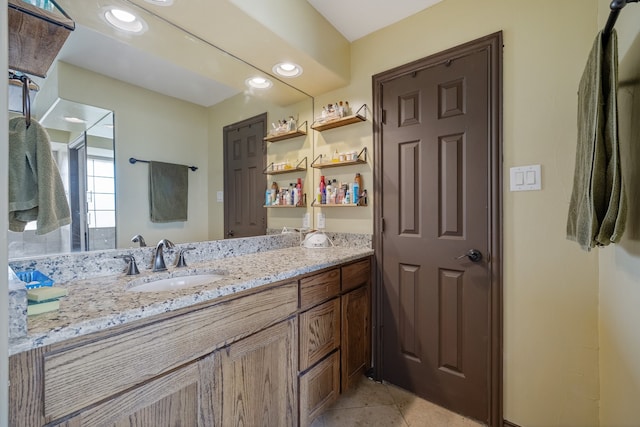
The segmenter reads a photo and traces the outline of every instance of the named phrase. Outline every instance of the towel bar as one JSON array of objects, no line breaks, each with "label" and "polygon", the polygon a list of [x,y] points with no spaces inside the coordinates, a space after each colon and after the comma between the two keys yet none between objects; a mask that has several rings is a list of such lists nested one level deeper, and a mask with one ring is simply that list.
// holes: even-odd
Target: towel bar
[{"label": "towel bar", "polygon": [[[138,159],[132,157],[128,159],[131,164],[135,164],[136,162],[149,163],[151,161]],[[199,167],[193,166],[188,166],[188,168],[195,172],[198,168]]]}]

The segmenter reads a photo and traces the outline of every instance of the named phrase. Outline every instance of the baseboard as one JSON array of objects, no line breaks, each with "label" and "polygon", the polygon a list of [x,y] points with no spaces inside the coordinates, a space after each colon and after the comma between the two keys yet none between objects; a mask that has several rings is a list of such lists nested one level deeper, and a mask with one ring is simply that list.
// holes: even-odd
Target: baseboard
[{"label": "baseboard", "polygon": [[506,427],[519,427],[519,426],[506,420],[503,420],[503,426]]}]

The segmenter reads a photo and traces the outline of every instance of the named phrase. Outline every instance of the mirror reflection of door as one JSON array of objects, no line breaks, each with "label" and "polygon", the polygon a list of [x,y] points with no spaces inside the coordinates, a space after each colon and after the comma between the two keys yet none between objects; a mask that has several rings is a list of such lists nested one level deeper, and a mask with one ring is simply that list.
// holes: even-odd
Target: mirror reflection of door
[{"label": "mirror reflection of door", "polygon": [[8,231],[8,258],[64,253],[72,251],[111,249],[116,247],[114,152],[114,130],[113,113],[108,110],[64,100],[59,98],[45,114],[37,119],[48,132],[54,157],[62,179],[72,213],[72,224],[60,228],[44,235],[37,234],[35,221],[28,224],[23,233]]},{"label": "mirror reflection of door", "polygon": [[71,251],[79,251],[111,249],[116,247],[115,200],[115,185],[113,135],[113,113],[110,112],[70,144],[69,161],[69,196],[72,215],[71,234]]},{"label": "mirror reflection of door", "polygon": [[266,234],[266,210],[263,205],[267,180],[263,172],[266,165],[266,147],[263,139],[266,134],[266,125],[267,115],[265,113],[224,127],[223,131],[224,147],[224,216],[225,238],[244,237],[262,235]]}]

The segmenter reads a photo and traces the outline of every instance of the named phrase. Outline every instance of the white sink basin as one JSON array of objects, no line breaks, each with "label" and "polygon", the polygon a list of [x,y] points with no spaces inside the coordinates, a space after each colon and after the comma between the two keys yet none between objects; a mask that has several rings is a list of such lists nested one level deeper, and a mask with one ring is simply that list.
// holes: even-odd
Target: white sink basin
[{"label": "white sink basin", "polygon": [[208,284],[219,280],[225,277],[224,275],[210,273],[206,274],[200,274],[177,277],[172,277],[148,282],[130,287],[127,291],[132,292],[151,292],[168,291],[186,288],[195,286]]}]

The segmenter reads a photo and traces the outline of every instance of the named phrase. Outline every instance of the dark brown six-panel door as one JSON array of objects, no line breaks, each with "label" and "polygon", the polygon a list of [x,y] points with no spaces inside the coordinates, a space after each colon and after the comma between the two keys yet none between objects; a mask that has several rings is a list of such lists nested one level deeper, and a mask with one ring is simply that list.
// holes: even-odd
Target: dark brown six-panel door
[{"label": "dark brown six-panel door", "polygon": [[459,413],[485,422],[489,422],[490,379],[492,278],[491,269],[492,227],[491,122],[491,58],[486,48],[452,50],[450,56],[385,80],[381,85],[380,154],[382,158],[380,171],[381,229],[378,261],[381,267],[380,307],[381,311],[382,378],[431,401]]},{"label": "dark brown six-panel door", "polygon": [[266,234],[266,210],[263,206],[267,180],[263,173],[266,163],[266,156],[265,143],[263,139],[266,134],[266,113],[234,124],[224,127],[224,153],[225,157],[224,168],[225,238],[254,236]]}]

